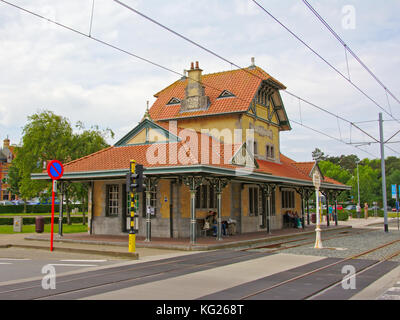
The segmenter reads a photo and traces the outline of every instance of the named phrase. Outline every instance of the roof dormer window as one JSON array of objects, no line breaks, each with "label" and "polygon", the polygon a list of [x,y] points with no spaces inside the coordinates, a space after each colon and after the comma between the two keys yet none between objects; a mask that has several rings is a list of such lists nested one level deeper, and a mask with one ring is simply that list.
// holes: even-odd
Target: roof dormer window
[{"label": "roof dormer window", "polygon": [[235,97],[235,95],[229,91],[228,90],[224,90],[217,99],[218,99],[224,98]]},{"label": "roof dormer window", "polygon": [[178,98],[174,97],[172,98],[171,98],[169,102],[168,101],[167,105],[177,105],[181,103],[181,102]]}]

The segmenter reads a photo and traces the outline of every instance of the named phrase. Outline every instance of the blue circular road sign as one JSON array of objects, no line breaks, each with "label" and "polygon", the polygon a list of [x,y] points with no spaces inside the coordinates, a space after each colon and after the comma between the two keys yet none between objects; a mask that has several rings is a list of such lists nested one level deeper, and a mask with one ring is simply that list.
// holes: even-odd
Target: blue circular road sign
[{"label": "blue circular road sign", "polygon": [[47,169],[48,174],[52,180],[57,180],[61,178],[63,176],[64,168],[61,162],[57,160],[53,160],[48,164]]}]

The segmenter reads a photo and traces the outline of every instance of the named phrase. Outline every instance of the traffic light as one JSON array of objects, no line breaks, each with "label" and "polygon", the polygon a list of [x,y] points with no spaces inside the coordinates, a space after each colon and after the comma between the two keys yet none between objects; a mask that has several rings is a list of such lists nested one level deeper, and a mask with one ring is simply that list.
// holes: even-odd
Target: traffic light
[{"label": "traffic light", "polygon": [[127,174],[126,181],[126,191],[129,192],[142,192],[144,188],[145,185],[143,183],[145,177],[143,174],[143,165],[139,164],[136,164],[136,162],[131,160],[129,173]]},{"label": "traffic light", "polygon": [[139,164],[136,164],[136,176],[135,181],[136,179],[136,183],[134,187],[135,189],[136,187],[136,192],[142,192],[143,190],[143,183],[144,179],[143,172],[143,165]]}]

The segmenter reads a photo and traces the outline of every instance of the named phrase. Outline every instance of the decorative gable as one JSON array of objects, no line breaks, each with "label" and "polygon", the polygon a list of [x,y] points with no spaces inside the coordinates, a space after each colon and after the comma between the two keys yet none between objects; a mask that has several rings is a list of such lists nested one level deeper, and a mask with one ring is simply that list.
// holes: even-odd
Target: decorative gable
[{"label": "decorative gable", "polygon": [[[269,122],[277,125],[283,130],[290,130],[291,128],[289,122],[283,103],[282,99],[279,92],[279,88],[277,88],[267,81],[263,80],[248,109],[248,113],[257,117],[265,120]],[[258,114],[257,108],[263,111]]]},{"label": "decorative gable", "polygon": [[180,140],[177,136],[173,134],[169,131],[150,120],[146,119],[141,122],[133,129],[126,135],[115,144],[116,147],[131,145],[133,145],[168,142],[175,142]]},{"label": "decorative gable", "polygon": [[243,143],[241,147],[239,149],[233,156],[230,163],[234,165],[247,167],[248,168],[258,168],[258,165],[255,159],[253,154],[249,149],[246,144],[247,143]]},{"label": "decorative gable", "polygon": [[320,175],[322,180],[326,179],[325,178],[320,169],[317,162],[316,161],[310,172],[309,173],[309,177],[312,178],[315,171],[318,171]]}]

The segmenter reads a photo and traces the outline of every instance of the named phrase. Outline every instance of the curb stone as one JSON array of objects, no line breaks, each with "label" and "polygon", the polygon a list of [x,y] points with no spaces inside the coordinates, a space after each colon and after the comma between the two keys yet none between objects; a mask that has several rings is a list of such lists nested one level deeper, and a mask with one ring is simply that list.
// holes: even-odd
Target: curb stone
[{"label": "curb stone", "polygon": [[[91,254],[106,255],[116,257],[122,257],[129,258],[134,260],[138,260],[139,258],[139,254],[137,253],[124,252],[108,251],[96,250],[88,249],[74,248],[54,247],[53,250],[56,251],[79,253]],[[34,249],[45,250],[49,250],[49,248],[44,246],[34,245],[14,244],[10,244],[12,245],[7,245],[8,247],[7,248],[13,247],[17,248]]]},{"label": "curb stone", "polygon": [[[287,235],[275,236],[264,238],[245,240],[235,242],[215,244],[193,245],[172,244],[170,243],[165,244],[147,243],[136,243],[136,248],[170,249],[176,250],[191,251],[203,251],[221,249],[233,248],[262,243],[270,242],[278,240],[295,238],[300,235],[310,235],[315,233],[315,231],[308,231],[308,232],[292,234]],[[54,242],[69,243],[77,243],[93,245],[106,245],[121,246],[125,247],[129,244],[126,242],[116,242],[98,241],[86,240],[64,239],[54,239]],[[342,230],[352,229],[352,226],[343,226],[330,229],[323,229],[322,232],[326,232]],[[24,238],[25,240],[44,241],[49,241],[49,239],[39,238],[34,237],[36,236],[29,236]],[[74,249],[75,250],[86,250],[84,249]]]}]

